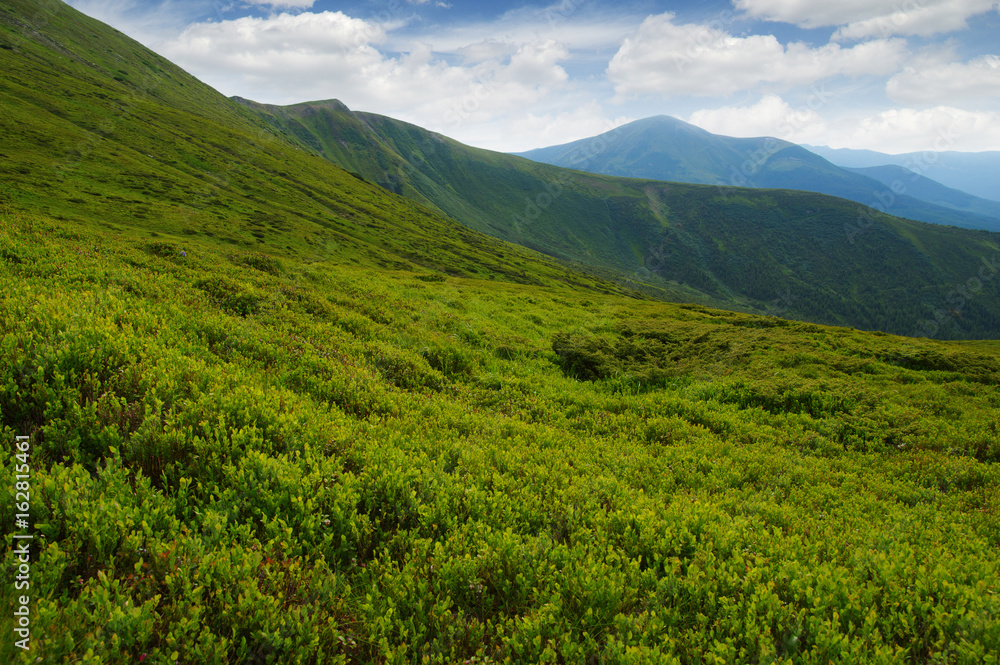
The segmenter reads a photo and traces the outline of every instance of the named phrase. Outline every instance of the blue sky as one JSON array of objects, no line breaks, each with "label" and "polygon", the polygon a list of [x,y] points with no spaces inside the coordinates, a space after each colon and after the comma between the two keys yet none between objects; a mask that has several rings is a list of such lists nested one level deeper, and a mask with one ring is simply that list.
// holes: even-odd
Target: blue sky
[{"label": "blue sky", "polygon": [[466,2],[456,0],[68,0],[75,8],[110,24],[167,57],[223,93],[275,104],[337,98],[355,110],[379,113],[409,121],[478,147],[515,152],[589,137],[625,122],[659,114],[673,115],[714,132],[734,136],[774,136],[795,142],[898,153],[922,150],[1000,150],[1000,3],[994,0],[740,0],[696,2],[561,0],[557,2]]}]

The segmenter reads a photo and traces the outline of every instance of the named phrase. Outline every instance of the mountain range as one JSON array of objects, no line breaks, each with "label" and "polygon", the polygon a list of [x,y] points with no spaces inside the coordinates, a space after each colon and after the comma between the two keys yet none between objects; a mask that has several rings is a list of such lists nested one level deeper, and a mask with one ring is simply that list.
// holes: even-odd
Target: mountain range
[{"label": "mountain range", "polygon": [[[992,297],[970,298],[953,314],[946,305],[954,285],[964,283],[995,250],[997,234],[901,220],[841,198],[800,191],[751,189],[724,184],[696,185],[631,177],[645,162],[634,153],[654,143],[645,128],[660,135],[668,125],[677,138],[671,144],[686,178],[712,179],[707,174],[734,167],[732,160],[766,148],[768,139],[726,140],[671,119],[634,123],[621,133],[567,148],[563,157],[590,155],[589,162],[614,162],[615,155],[630,155],[620,176],[589,174],[505,154],[472,148],[413,125],[374,114],[352,112],[339,101],[325,101],[278,107],[237,100],[283,136],[370,181],[432,207],[471,228],[534,249],[604,277],[662,298],[908,334],[997,335],[997,301]],[[843,188],[877,193],[887,188],[876,180],[840,169],[798,146],[787,145],[761,163],[766,182],[779,177],[791,163],[798,183],[823,181],[826,173]],[[934,205],[898,196],[889,208],[895,212],[905,206],[933,209]],[[942,216],[968,221],[970,215],[937,207]],[[990,294],[999,286],[991,281],[986,286]],[[632,131],[644,139],[632,143]]]},{"label": "mountain range", "polygon": [[[834,149],[824,146],[803,146],[837,165],[848,168],[866,168],[890,165],[901,166],[913,172],[955,189],[992,201],[1000,201],[1000,151],[962,152],[944,150],[895,154],[888,154],[875,151],[851,149]],[[942,144],[947,145],[946,139]]]},{"label": "mountain range", "polygon": [[927,188],[925,178],[917,182],[906,174],[894,174],[887,184],[873,174],[842,168],[800,146],[775,138],[733,138],[714,134],[670,116],[658,116],[629,123],[592,138],[526,152],[519,154],[535,161],[607,175],[716,185],[724,187],[780,188],[818,192],[840,197],[877,208],[893,215],[927,222],[1000,232],[1000,207],[996,203],[957,191],[948,191],[942,186]]}]

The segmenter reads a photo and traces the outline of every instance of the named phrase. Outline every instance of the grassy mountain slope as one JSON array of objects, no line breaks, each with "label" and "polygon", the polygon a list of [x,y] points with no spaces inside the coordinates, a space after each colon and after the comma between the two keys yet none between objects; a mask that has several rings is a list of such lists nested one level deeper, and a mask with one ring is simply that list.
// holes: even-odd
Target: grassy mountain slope
[{"label": "grassy mountain slope", "polygon": [[[803,146],[840,166],[854,168],[863,168],[890,165],[902,166],[952,188],[994,201],[1000,201],[1000,151],[964,152],[944,150],[895,154],[889,154],[868,150],[834,149],[824,146]],[[942,140],[949,138],[943,135]]]},{"label": "grassy mountain slope", "polygon": [[774,138],[741,139],[716,135],[669,116],[659,116],[633,122],[593,138],[526,152],[520,155],[536,161],[608,175],[716,185],[790,189],[818,192],[881,208],[896,216],[922,221],[968,228],[1000,231],[1000,222],[994,217],[934,204],[913,196],[888,192],[880,180],[841,168],[797,145]]},{"label": "grassy mountain slope", "polygon": [[151,227],[149,235],[196,240],[222,240],[236,252],[250,253],[266,245],[271,253],[321,261],[335,253],[341,261],[368,266],[422,267],[435,271],[519,280],[531,263],[532,280],[582,279],[539,255],[472,233],[437,213],[364,182],[324,160],[308,154],[275,134],[255,115],[124,36],[90,20],[66,13],[60,2],[31,15],[30,23],[11,3],[0,8],[4,45],[0,52],[3,143],[0,167],[0,201],[15,209],[40,210],[55,217],[81,221],[92,220],[113,229]]},{"label": "grassy mountain slope", "polygon": [[[377,183],[435,206],[470,227],[522,244],[632,285],[650,285],[661,298],[899,333],[975,338],[1000,336],[1000,279],[988,279],[955,309],[954,292],[1000,252],[999,235],[898,220],[845,200],[809,193],[680,184],[588,174],[470,147],[412,125],[376,115],[351,112],[338,102],[319,102],[281,108],[256,106],[266,122],[289,137]],[[785,158],[779,154],[772,157],[774,171]],[[809,154],[793,145],[787,151]]]},{"label": "grassy mountain slope", "polygon": [[960,211],[1000,219],[1000,202],[977,197],[962,191],[948,187],[901,166],[889,164],[864,168],[855,168],[847,169],[875,179],[882,183],[921,200]]},{"label": "grassy mountain slope", "polygon": [[[457,226],[407,200],[366,184],[256,127],[252,118],[126,39],[65,6],[7,2],[0,10],[3,117],[37,125],[6,124],[0,230],[0,434],[11,452],[0,458],[5,570],[0,602],[15,612],[27,597],[29,650],[0,640],[0,662],[291,663],[617,662],[988,663],[1000,649],[1000,436],[1000,348],[997,343],[915,340],[602,293],[605,285]],[[141,95],[96,65],[104,47],[131,77],[164,71],[185,84]],[[29,588],[14,589],[15,535],[30,535]],[[451,252],[460,276],[430,270],[437,252]],[[55,163],[65,170],[58,188],[38,188]],[[30,67],[44,94],[16,84]],[[89,147],[87,128],[114,121]],[[14,490],[28,494],[26,511],[15,505]]]}]

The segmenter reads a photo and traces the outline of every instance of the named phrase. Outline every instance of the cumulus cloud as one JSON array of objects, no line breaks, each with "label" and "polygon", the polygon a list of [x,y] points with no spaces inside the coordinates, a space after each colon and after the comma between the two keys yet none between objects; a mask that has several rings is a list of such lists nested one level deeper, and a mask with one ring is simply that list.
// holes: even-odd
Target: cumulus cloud
[{"label": "cumulus cloud", "polygon": [[918,35],[923,36],[965,29],[969,18],[998,8],[996,0],[842,0],[838,2],[828,2],[824,0],[735,0],[733,5],[753,18],[790,23],[806,28],[841,26],[835,34],[834,40],[851,39],[857,40],[874,37],[885,38],[896,35]]},{"label": "cumulus cloud", "polygon": [[830,138],[831,147],[867,148],[889,153],[900,153],[933,150],[979,151],[1000,149],[1000,113],[988,111],[970,111],[947,106],[938,106],[933,108],[921,110],[906,108],[888,110],[852,123]]},{"label": "cumulus cloud", "polygon": [[954,104],[958,102],[995,102],[1000,100],[1000,57],[993,55],[985,55],[965,63],[947,63],[921,69],[908,68],[888,80],[886,88],[887,95],[896,102],[923,105]]},{"label": "cumulus cloud", "polygon": [[797,143],[810,143],[825,140],[828,130],[827,124],[816,110],[806,106],[794,108],[777,95],[767,95],[751,106],[730,106],[696,111],[688,117],[688,122],[711,132],[728,136],[745,137],[773,137]]},{"label": "cumulus cloud", "polygon": [[553,40],[536,40],[518,44],[497,42],[476,44],[466,52],[466,63],[457,66],[440,57],[431,44],[415,43],[402,53],[388,56],[384,43],[396,25],[353,18],[339,12],[308,12],[195,24],[160,49],[162,53],[223,92],[279,105],[313,99],[338,98],[357,110],[373,110],[452,135],[460,135],[474,123],[487,123],[506,114],[518,114],[564,89],[569,77],[560,63],[570,57],[568,49]]},{"label": "cumulus cloud", "polygon": [[719,27],[694,24],[676,25],[672,13],[648,17],[635,34],[627,38],[607,69],[607,74],[619,95],[654,93],[666,96],[689,95],[724,95],[766,84],[785,86],[808,84],[836,75],[858,76],[889,74],[897,69],[907,53],[903,40],[874,40],[847,49],[832,43],[815,49],[801,42],[783,45],[772,35],[733,36]]},{"label": "cumulus cloud", "polygon": [[492,122],[470,126],[466,140],[473,145],[509,152],[518,152],[549,145],[557,145],[598,135],[635,119],[627,116],[620,116],[610,119],[599,103],[592,100],[567,108],[540,109],[524,110],[499,118]]},{"label": "cumulus cloud", "polygon": [[304,85],[307,89],[318,74],[327,79],[349,76],[380,66],[384,59],[372,45],[384,39],[385,31],[380,25],[349,17],[339,12],[281,14],[266,18],[246,17],[235,20],[192,24],[175,39],[160,46],[163,54],[232,95],[245,84],[258,89],[264,84],[273,91],[292,93]]}]

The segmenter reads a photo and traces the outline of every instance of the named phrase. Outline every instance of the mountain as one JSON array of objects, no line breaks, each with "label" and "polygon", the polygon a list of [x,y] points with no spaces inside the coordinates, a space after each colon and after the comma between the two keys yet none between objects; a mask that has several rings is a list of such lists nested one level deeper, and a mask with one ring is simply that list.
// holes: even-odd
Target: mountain
[{"label": "mountain", "polygon": [[901,166],[889,164],[887,165],[847,169],[878,180],[895,192],[900,192],[929,203],[968,213],[1000,219],[1000,201],[993,201],[977,197],[962,191],[948,187]]},{"label": "mountain", "polygon": [[834,149],[824,146],[804,146],[841,167],[862,168],[890,165],[902,166],[916,173],[934,180],[951,188],[993,201],[1000,201],[1000,151],[964,152],[942,150],[906,153],[895,155],[866,150]]},{"label": "mountain", "polygon": [[[1000,343],[913,339],[640,298],[529,251],[476,232],[341,169],[134,42],[62,3],[7,0],[0,6],[0,406],[3,559],[10,576],[0,595],[12,621],[0,646],[0,663],[464,663],[987,662],[1000,650],[1000,421]],[[898,247],[879,221],[855,239],[858,254]],[[955,237],[922,235],[921,226],[889,219],[884,225],[961,254]],[[748,206],[773,193],[740,192]],[[679,187],[693,198],[707,190]]]},{"label": "mountain", "polygon": [[[277,132],[369,180],[434,207],[471,228],[518,243],[665,299],[908,334],[943,334],[960,337],[992,337],[1000,335],[999,279],[985,282],[983,297],[967,298],[953,314],[948,306],[955,285],[964,283],[998,252],[997,234],[903,221],[839,198],[804,192],[682,184],[584,173],[467,146],[419,127],[373,114],[353,112],[332,100],[277,108],[239,100]],[[690,143],[677,154],[692,154],[709,138],[699,163],[718,170],[732,152],[727,142],[688,125],[674,122],[679,144]],[[769,161],[772,172],[810,152],[789,145],[780,158]],[[857,176],[810,156],[849,181]],[[764,143],[745,139],[742,150],[759,149]],[[620,150],[628,141],[623,138],[614,146]],[[615,152],[609,144],[601,156]]]},{"label": "mountain", "polygon": [[774,138],[741,139],[715,135],[670,116],[658,116],[630,123],[595,137],[557,146],[533,150],[520,155],[535,161],[607,175],[734,187],[778,188],[818,192],[840,197],[884,210],[895,216],[958,227],[1000,231],[1000,219],[927,203],[911,195],[892,192],[876,179],[843,169],[800,146]]}]

